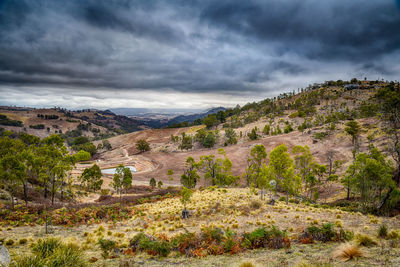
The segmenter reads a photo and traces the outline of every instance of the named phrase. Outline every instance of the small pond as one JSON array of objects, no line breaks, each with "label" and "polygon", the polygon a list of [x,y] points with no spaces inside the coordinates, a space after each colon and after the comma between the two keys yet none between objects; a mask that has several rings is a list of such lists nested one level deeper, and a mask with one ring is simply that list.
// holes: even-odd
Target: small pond
[{"label": "small pond", "polygon": [[[110,168],[106,169],[102,169],[101,172],[104,174],[115,174],[117,168]],[[133,166],[124,166],[130,169],[132,171],[130,172],[135,172],[137,171],[135,167]]]}]

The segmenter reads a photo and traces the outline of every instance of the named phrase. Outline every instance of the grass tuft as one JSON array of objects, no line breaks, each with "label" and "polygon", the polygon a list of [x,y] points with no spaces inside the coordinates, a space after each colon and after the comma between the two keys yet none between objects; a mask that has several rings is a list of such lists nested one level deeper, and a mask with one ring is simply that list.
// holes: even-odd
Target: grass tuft
[{"label": "grass tuft", "polygon": [[355,238],[357,244],[361,246],[369,247],[377,245],[377,242],[371,237],[367,235],[361,234],[357,234]]},{"label": "grass tuft", "polygon": [[386,238],[388,234],[388,229],[386,225],[384,224],[382,224],[379,228],[378,232],[378,236],[382,238]]},{"label": "grass tuft", "polygon": [[249,261],[245,261],[247,262],[243,262],[238,266],[241,267],[255,267],[255,264]]},{"label": "grass tuft", "polygon": [[363,253],[359,246],[350,243],[346,243],[341,245],[334,251],[334,257],[339,258],[345,261],[348,261],[354,259],[358,257],[362,257],[363,255]]}]

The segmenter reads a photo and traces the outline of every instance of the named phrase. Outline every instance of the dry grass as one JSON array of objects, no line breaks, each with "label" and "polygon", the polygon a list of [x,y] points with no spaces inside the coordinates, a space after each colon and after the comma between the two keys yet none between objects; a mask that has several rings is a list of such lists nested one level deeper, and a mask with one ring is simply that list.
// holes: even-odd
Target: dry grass
[{"label": "dry grass", "polygon": [[245,261],[247,262],[243,262],[238,266],[241,267],[255,267],[255,264],[249,261]]},{"label": "dry grass", "polygon": [[377,241],[375,240],[371,237],[367,235],[363,234],[357,234],[355,238],[356,243],[360,246],[370,247],[373,246],[377,245]]},{"label": "dry grass", "polygon": [[358,257],[362,257],[363,255],[363,253],[359,246],[354,244],[349,243],[345,243],[345,244],[340,245],[334,252],[333,254],[335,258],[339,258],[344,261],[348,261]]}]

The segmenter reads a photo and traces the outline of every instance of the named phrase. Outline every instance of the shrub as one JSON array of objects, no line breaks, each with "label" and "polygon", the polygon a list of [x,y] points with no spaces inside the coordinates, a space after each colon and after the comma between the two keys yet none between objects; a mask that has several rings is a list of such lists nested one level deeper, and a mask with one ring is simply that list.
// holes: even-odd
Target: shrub
[{"label": "shrub", "polygon": [[388,229],[386,225],[384,224],[382,224],[379,228],[378,232],[378,236],[382,238],[383,238],[387,237],[388,233]]},{"label": "shrub", "polygon": [[194,233],[187,232],[185,233],[181,233],[175,236],[171,242],[173,247],[177,249],[181,254],[185,254],[187,255],[190,250],[194,249],[198,246],[199,242],[198,238],[197,237]]},{"label": "shrub", "polygon": [[255,267],[254,263],[247,261],[246,262],[242,262],[239,266],[240,267]]},{"label": "shrub", "polygon": [[346,230],[340,229],[340,236],[344,239],[342,240],[349,241],[353,240],[354,236],[354,233],[352,231],[348,230]]},{"label": "shrub", "polygon": [[40,239],[35,243],[33,244],[32,248],[32,252],[39,257],[44,258],[48,257],[49,256],[54,252],[56,248],[60,247],[62,244],[60,240],[58,238],[50,237],[51,238],[44,239]]},{"label": "shrub", "polygon": [[202,234],[201,235],[203,240],[207,240],[221,242],[224,236],[224,232],[221,228],[215,227],[207,227],[202,230]]},{"label": "shrub", "polygon": [[313,135],[315,139],[317,139],[321,140],[325,138],[327,136],[328,136],[329,133],[327,132],[319,132],[317,133],[316,133]]},{"label": "shrub", "polygon": [[47,266],[58,267],[58,266],[71,267],[69,266],[80,267],[87,266],[87,264],[82,251],[77,245],[73,244],[69,244],[65,245],[63,244],[55,250],[53,254],[47,259]]},{"label": "shrub", "polygon": [[107,258],[112,250],[115,248],[116,248],[116,243],[115,241],[102,238],[101,237],[98,241],[98,243],[102,251],[102,254],[103,258]]},{"label": "shrub", "polygon": [[133,251],[140,250],[144,251],[153,256],[158,255],[165,257],[168,256],[171,250],[171,244],[168,242],[164,240],[156,240],[153,238],[148,236],[143,233],[140,233],[136,235],[130,240],[130,247]]},{"label": "shrub", "polygon": [[246,248],[251,248],[251,249],[263,247],[277,248],[290,247],[290,241],[286,237],[286,232],[280,230],[276,226],[272,226],[271,230],[267,230],[266,228],[262,227],[257,229],[252,232],[243,234],[243,241],[242,246]]},{"label": "shrub", "polygon": [[32,245],[32,249],[33,255],[18,257],[11,263],[10,267],[37,267],[41,266],[56,267],[68,267],[72,266],[77,267],[82,267],[87,266],[87,263],[85,257],[81,248],[74,244],[66,244],[62,243],[59,239],[55,238],[49,238],[45,239],[40,239]]},{"label": "shrub", "polygon": [[388,238],[391,239],[400,239],[400,235],[399,231],[395,231],[393,230],[388,233]]},{"label": "shrub", "polygon": [[11,262],[10,267],[38,267],[45,266],[46,262],[43,258],[33,255],[30,256],[18,256],[12,261]]},{"label": "shrub", "polygon": [[260,201],[256,200],[252,200],[250,204],[250,207],[253,209],[257,209],[261,208],[262,204]]},{"label": "shrub", "polygon": [[14,240],[10,239],[8,239],[5,243],[6,246],[12,246],[14,244]]},{"label": "shrub", "polygon": [[339,234],[334,231],[334,228],[335,224],[331,223],[326,223],[319,227],[315,225],[312,225],[308,227],[300,238],[300,240],[307,238],[311,238],[319,241],[326,242],[334,240],[334,238],[338,239]]},{"label": "shrub", "polygon": [[20,239],[18,242],[20,245],[23,245],[27,243],[27,239],[25,238]]},{"label": "shrub", "polygon": [[377,243],[374,239],[367,235],[361,234],[357,234],[356,237],[356,241],[358,245],[362,246],[369,247],[377,245]]}]

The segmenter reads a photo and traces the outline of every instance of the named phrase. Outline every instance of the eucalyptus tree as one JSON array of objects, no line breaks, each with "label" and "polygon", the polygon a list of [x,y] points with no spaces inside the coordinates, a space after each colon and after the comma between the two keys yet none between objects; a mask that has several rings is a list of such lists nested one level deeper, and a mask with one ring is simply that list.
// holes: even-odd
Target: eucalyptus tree
[{"label": "eucalyptus tree", "polygon": [[198,171],[200,167],[200,163],[195,161],[193,157],[188,157],[186,161],[184,173],[181,176],[181,180],[180,178],[181,183],[184,187],[191,188],[195,188],[197,182],[200,178]]},{"label": "eucalyptus tree", "polygon": [[113,187],[117,192],[120,196],[120,199],[122,196],[122,191],[123,189],[127,190],[132,184],[132,174],[129,168],[124,166],[123,164],[120,164],[116,169],[113,179],[112,185]]},{"label": "eucalyptus tree", "polygon": [[220,148],[217,153],[224,158],[218,158],[214,155],[205,155],[200,157],[199,168],[204,172],[204,176],[205,180],[209,180],[212,185],[216,185],[220,186],[231,185],[235,183],[238,179],[238,177],[232,175],[231,169],[232,167],[232,163],[227,156],[224,149]]},{"label": "eucalyptus tree", "polygon": [[260,144],[258,144],[253,147],[250,151],[250,153],[249,157],[247,161],[247,168],[245,173],[244,174],[248,186],[252,184],[256,185],[257,178],[260,173],[262,165],[266,162],[267,154],[266,150],[264,145]]},{"label": "eucalyptus tree", "polygon": [[20,140],[16,139],[12,139],[7,136],[3,136],[5,137],[0,138],[0,178],[10,196],[11,200],[11,207],[14,208],[14,199],[18,189],[18,187],[24,183],[24,179],[26,179],[25,170],[26,172],[25,166],[22,161],[22,153],[25,147],[24,143]]},{"label": "eucalyptus tree", "polygon": [[389,140],[389,150],[393,159],[396,163],[396,169],[397,169],[393,178],[396,186],[393,186],[384,196],[378,206],[378,209],[382,209],[386,204],[390,204],[390,206],[395,206],[400,200],[400,188],[399,190],[400,182],[400,84],[392,82],[386,87],[379,90],[375,96],[378,101],[384,124],[383,128],[387,135]]},{"label": "eucalyptus tree", "polygon": [[285,144],[281,144],[273,149],[270,153],[269,165],[273,170],[274,176],[278,186],[282,188],[286,193],[287,197],[286,198],[286,204],[288,201],[289,195],[296,195],[299,191],[301,187],[301,178],[294,173],[294,164],[293,160],[288,152],[288,149]]},{"label": "eucalyptus tree", "polygon": [[86,190],[92,190],[95,192],[100,189],[103,183],[101,170],[97,164],[94,164],[94,165],[90,167],[85,169],[79,179],[80,179],[82,185],[88,189]]}]

